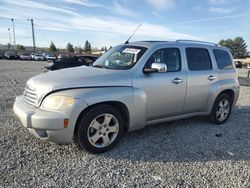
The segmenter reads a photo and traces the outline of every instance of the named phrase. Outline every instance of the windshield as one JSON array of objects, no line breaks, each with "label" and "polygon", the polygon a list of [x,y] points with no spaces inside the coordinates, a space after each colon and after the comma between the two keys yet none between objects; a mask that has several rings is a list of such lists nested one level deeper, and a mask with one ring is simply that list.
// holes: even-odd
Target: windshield
[{"label": "windshield", "polygon": [[101,68],[122,70],[125,69],[129,69],[135,65],[139,60],[144,53],[146,52],[147,48],[143,47],[128,45],[120,45],[122,46],[117,46],[112,48],[108,51],[102,56],[95,61],[92,66],[95,67]]}]

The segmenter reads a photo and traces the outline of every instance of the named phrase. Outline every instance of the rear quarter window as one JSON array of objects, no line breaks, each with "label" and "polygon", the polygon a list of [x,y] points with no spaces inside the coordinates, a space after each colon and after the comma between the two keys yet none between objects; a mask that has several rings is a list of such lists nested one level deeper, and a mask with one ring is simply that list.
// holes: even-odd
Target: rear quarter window
[{"label": "rear quarter window", "polygon": [[233,67],[232,61],[228,52],[224,50],[214,49],[213,51],[216,61],[217,65],[219,69],[232,69]]}]

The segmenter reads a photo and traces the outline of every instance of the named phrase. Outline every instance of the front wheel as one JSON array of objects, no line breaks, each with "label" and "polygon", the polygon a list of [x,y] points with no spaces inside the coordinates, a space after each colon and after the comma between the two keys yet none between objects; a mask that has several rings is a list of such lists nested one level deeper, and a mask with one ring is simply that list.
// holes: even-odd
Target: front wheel
[{"label": "front wheel", "polygon": [[215,101],[213,108],[210,115],[210,119],[213,123],[217,124],[221,124],[225,123],[228,119],[231,113],[232,105],[232,100],[230,96],[222,93],[222,94],[219,95]]},{"label": "front wheel", "polygon": [[122,116],[118,110],[112,106],[108,105],[101,105],[90,109],[82,116],[78,122],[76,136],[76,141],[79,146],[83,149],[87,150],[88,152],[95,153],[101,153],[109,150],[113,148],[117,144],[121,137],[124,131],[124,120]]}]

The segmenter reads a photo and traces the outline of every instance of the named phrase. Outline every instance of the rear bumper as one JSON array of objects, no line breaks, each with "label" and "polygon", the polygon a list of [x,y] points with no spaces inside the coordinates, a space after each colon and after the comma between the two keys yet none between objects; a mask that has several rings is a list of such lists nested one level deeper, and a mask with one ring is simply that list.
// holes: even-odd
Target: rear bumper
[{"label": "rear bumper", "polygon": [[[81,100],[77,100],[76,104],[70,110],[65,112],[51,111],[44,110],[36,107],[30,107],[23,103],[23,96],[17,96],[14,104],[13,109],[15,113],[19,118],[23,126],[27,128],[32,133],[37,137],[43,140],[59,143],[72,143],[73,139],[74,130],[77,119],[82,110],[88,106]],[[64,128],[64,119],[69,119],[69,122],[67,128]]]}]

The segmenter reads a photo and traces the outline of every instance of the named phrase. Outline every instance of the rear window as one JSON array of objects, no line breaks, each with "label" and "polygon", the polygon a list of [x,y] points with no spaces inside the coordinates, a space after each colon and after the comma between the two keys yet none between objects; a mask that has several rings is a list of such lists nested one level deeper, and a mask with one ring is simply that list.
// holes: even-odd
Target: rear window
[{"label": "rear window", "polygon": [[230,56],[227,51],[215,49],[213,51],[217,64],[219,69],[232,69],[233,67],[232,61],[230,57]]},{"label": "rear window", "polygon": [[194,71],[208,70],[212,69],[211,61],[208,50],[203,48],[187,48],[186,50],[187,62],[189,70]]}]

